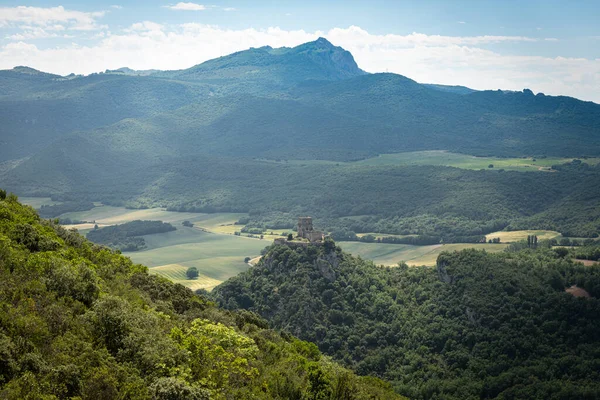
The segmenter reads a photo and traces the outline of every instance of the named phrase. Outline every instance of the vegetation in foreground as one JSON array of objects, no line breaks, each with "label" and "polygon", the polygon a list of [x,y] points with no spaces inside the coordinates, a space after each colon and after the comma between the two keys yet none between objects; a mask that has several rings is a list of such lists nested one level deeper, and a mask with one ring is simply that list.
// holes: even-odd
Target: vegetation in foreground
[{"label": "vegetation in foreground", "polygon": [[221,310],[188,289],[147,273],[147,269],[108,249],[91,243],[73,231],[69,231],[50,221],[41,220],[32,208],[20,204],[15,196],[0,191],[0,384],[0,397],[7,399],[149,399],[160,400],[252,398],[279,399],[390,399],[397,398],[387,384],[375,378],[359,377],[322,356],[314,345],[268,329],[266,321],[247,311],[233,312]]},{"label": "vegetation in foreground", "polygon": [[[256,312],[270,321],[274,327],[289,329],[294,335],[317,344],[322,351],[362,374],[374,374],[390,381],[400,393],[415,399],[477,399],[481,398],[576,399],[594,399],[600,397],[600,299],[600,266],[585,267],[572,261],[569,249],[553,249],[545,242],[539,242],[536,249],[524,242],[511,245],[510,251],[494,254],[473,250],[440,254],[436,268],[399,266],[395,268],[383,268],[344,253],[329,240],[324,247],[293,248],[273,245],[256,266],[219,286],[211,293],[219,304],[230,309],[242,308]],[[590,297],[577,298],[572,295],[574,284],[578,293],[587,293]]]}]

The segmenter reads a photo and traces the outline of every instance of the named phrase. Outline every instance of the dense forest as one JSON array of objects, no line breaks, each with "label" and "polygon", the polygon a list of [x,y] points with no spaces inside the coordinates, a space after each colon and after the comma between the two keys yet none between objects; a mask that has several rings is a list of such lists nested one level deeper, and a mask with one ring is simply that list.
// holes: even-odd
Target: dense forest
[{"label": "dense forest", "polygon": [[[329,239],[324,246],[296,247],[272,246],[256,266],[216,288],[212,293],[217,302],[228,309],[242,308],[256,312],[270,321],[274,327],[286,329],[301,338],[316,343],[322,351],[361,374],[374,374],[392,382],[398,393],[417,399],[527,398],[532,399],[592,399],[600,397],[600,331],[600,266],[586,267],[572,261],[569,248],[553,249],[542,241],[534,247],[512,245],[510,252],[493,254],[472,250],[440,254],[436,268],[399,266],[382,268],[344,253]],[[565,291],[575,285],[590,297],[576,297]]]},{"label": "dense forest", "polygon": [[98,228],[96,227],[85,236],[94,243],[106,245],[114,249],[127,252],[140,250],[144,249],[146,245],[143,236],[153,234],[173,231],[177,229],[170,224],[160,221],[148,221],[136,220],[122,224]]},{"label": "dense forest", "polygon": [[386,383],[375,378],[357,376],[322,355],[314,344],[299,340],[288,334],[268,329],[266,320],[248,311],[225,311],[190,290],[148,273],[147,268],[104,247],[93,244],[75,232],[63,228],[50,220],[41,220],[32,208],[21,205],[15,196],[0,191],[0,362],[0,397],[4,399],[72,399],[107,400],[120,399],[185,400],[247,398],[270,399],[398,399]]}]

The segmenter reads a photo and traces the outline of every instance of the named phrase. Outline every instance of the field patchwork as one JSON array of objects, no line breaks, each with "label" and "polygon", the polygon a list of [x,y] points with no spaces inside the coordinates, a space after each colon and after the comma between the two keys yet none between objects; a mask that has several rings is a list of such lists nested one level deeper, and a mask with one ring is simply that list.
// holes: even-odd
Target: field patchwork
[{"label": "field patchwork", "polygon": [[495,238],[499,238],[502,243],[509,243],[522,241],[526,241],[528,236],[533,235],[537,236],[539,240],[545,240],[556,239],[562,237],[562,236],[559,232],[546,230],[522,230],[518,231],[500,231],[492,233],[486,235],[486,241]]},{"label": "field patchwork", "polygon": [[[532,172],[553,172],[552,166],[573,161],[573,158],[562,158],[558,157],[536,158],[530,157],[514,158],[480,157],[464,154],[450,152],[443,150],[432,150],[398,153],[382,154],[378,156],[357,161],[349,162],[338,162],[318,160],[285,160],[281,161],[267,160],[262,161],[278,164],[309,165],[330,165],[334,164],[378,166],[424,166],[428,165],[435,166],[447,166],[472,170],[489,169],[502,169],[511,171]],[[583,162],[593,165],[600,163],[600,158],[585,158]]]},{"label": "field patchwork", "polygon": [[149,270],[150,273],[162,276],[172,281],[172,282],[181,284],[193,290],[203,289],[207,290],[211,290],[216,286],[223,282],[221,281],[201,274],[196,279],[187,279],[186,273],[188,267],[177,264],[171,264],[153,268]]},{"label": "field patchwork", "polygon": [[443,244],[424,246],[420,246],[397,244],[365,243],[357,242],[338,242],[338,244],[343,250],[360,257],[364,259],[372,260],[375,264],[389,266],[394,266],[401,262],[405,262],[411,266],[434,266],[440,253],[444,251],[458,251],[469,248],[473,248],[490,252],[499,252],[504,250],[508,246],[505,244],[490,244],[486,243],[468,244]]}]

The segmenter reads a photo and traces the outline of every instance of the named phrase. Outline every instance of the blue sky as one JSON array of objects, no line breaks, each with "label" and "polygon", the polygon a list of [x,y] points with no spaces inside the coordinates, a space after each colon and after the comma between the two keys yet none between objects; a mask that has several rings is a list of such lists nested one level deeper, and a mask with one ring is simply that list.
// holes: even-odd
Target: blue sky
[{"label": "blue sky", "polygon": [[292,46],[322,36],[351,51],[362,68],[371,72],[386,71],[400,73],[418,81],[471,86],[478,89],[506,89],[519,90],[527,87],[550,94],[563,94],[600,102],[600,1],[515,1],[511,0],[351,1],[274,1],[220,0],[185,2],[112,0],[79,2],[67,1],[0,1],[0,69],[24,64],[47,71],[62,74],[72,72],[85,74],[123,66],[139,69],[173,69],[186,68],[209,59],[253,46]]}]

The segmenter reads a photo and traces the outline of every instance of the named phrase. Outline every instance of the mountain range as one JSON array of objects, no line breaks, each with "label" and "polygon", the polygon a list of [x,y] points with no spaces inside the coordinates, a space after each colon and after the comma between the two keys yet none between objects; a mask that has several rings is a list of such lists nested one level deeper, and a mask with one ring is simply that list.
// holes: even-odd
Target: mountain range
[{"label": "mountain range", "polygon": [[[600,155],[600,105],[562,96],[549,96],[526,89],[521,92],[498,91],[476,91],[463,87],[421,84],[401,75],[386,73],[371,74],[361,70],[350,53],[322,38],[293,48],[254,48],[211,60],[182,71],[135,71],[125,68],[87,76],[59,76],[21,67],[0,72],[0,185],[23,195],[48,195],[65,199],[82,199],[134,206],[191,206],[204,210],[227,209],[251,212],[259,209],[234,201],[234,193],[245,191],[248,181],[256,188],[274,185],[288,191],[306,172],[296,165],[280,166],[266,161],[291,160],[346,162],[388,153],[441,150],[480,156],[517,157],[579,157]],[[335,181],[336,171],[318,164],[308,172],[315,176],[326,172]],[[530,217],[545,210],[533,205],[512,218]],[[471,191],[490,181],[488,175],[480,175]],[[549,189],[556,179],[545,177],[540,185]],[[573,193],[564,193],[554,198],[557,205]],[[351,200],[354,204],[365,194],[359,190]],[[354,215],[357,211],[346,210],[339,215]],[[409,214],[413,216],[433,211],[421,210]],[[593,180],[580,184],[585,187],[594,186]],[[439,171],[429,176],[437,182]],[[245,171],[256,171],[252,176],[243,175]],[[231,180],[234,165],[236,178]]]}]

